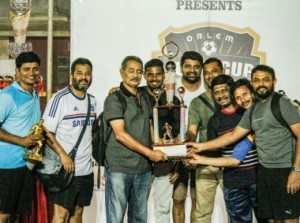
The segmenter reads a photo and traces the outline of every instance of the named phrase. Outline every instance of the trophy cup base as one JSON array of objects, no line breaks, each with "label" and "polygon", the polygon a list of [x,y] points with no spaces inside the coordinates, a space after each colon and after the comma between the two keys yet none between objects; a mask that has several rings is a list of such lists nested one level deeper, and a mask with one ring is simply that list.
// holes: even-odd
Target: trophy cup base
[{"label": "trophy cup base", "polygon": [[32,162],[41,162],[43,161],[43,157],[40,155],[39,154],[27,153],[28,154],[24,154],[24,160]]}]

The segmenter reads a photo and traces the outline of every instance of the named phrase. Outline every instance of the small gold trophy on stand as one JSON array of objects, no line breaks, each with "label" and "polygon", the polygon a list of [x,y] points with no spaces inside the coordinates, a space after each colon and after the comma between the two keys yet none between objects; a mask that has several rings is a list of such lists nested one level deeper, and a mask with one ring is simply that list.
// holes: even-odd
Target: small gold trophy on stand
[{"label": "small gold trophy on stand", "polygon": [[[28,161],[34,163],[43,161],[42,151],[44,143],[44,138],[42,139],[37,141],[37,144],[33,146],[24,148],[24,154],[23,158]],[[29,130],[28,135],[39,134],[45,135],[44,134],[49,131],[43,126],[44,119],[40,119],[39,123],[36,124]]]},{"label": "small gold trophy on stand", "polygon": [[[186,145],[184,144],[185,114],[185,106],[183,101],[184,91],[185,91],[183,87],[180,88],[179,93],[181,99],[181,103],[177,105],[173,103],[173,99],[175,94],[176,65],[172,59],[178,55],[179,49],[177,45],[173,41],[164,45],[162,49],[162,54],[170,60],[166,64],[165,84],[166,98],[167,103],[163,105],[159,105],[158,101],[161,94],[161,90],[156,92],[156,88],[153,92],[156,103],[153,107],[154,133],[154,140],[153,149],[162,151],[168,156],[169,160],[174,161],[180,161],[186,157],[187,153]],[[160,109],[169,109],[173,110],[176,109],[180,109],[180,117],[176,120],[180,121],[180,134],[177,136],[172,135],[173,128],[172,123],[168,122],[163,123],[163,126],[159,126],[159,117],[158,113]],[[165,52],[166,47],[173,44],[178,52],[169,51]],[[179,115],[179,111],[177,114]],[[161,134],[161,138],[159,137]]]}]

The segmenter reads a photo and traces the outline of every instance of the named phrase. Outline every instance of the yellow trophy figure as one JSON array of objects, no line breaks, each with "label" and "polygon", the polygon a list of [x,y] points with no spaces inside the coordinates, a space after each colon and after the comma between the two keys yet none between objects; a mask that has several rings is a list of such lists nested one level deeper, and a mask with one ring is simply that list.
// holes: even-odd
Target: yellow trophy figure
[{"label": "yellow trophy figure", "polygon": [[[39,162],[43,161],[43,158],[41,152],[43,145],[44,138],[40,140],[38,140],[36,145],[30,147],[24,148],[24,159],[30,161],[35,162]],[[39,123],[34,125],[30,130],[29,129],[28,135],[39,134],[43,134],[48,131],[43,125],[44,120],[42,119],[40,119]]]}]

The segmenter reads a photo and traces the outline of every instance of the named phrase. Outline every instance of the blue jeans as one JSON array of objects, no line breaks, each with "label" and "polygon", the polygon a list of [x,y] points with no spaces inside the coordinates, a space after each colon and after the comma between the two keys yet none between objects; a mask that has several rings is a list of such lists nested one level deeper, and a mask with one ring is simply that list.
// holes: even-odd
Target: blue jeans
[{"label": "blue jeans", "polygon": [[105,193],[106,213],[107,223],[123,223],[124,216],[128,205],[128,223],[147,223],[147,207],[148,199],[151,187],[151,181],[152,175],[151,171],[145,173],[137,174],[113,173],[106,169],[105,171],[106,179]]},{"label": "blue jeans", "polygon": [[224,197],[227,210],[230,217],[230,222],[233,223],[252,223],[252,209],[257,217],[257,184],[252,184],[247,187],[245,187],[238,189],[229,189],[225,187],[224,188]]}]

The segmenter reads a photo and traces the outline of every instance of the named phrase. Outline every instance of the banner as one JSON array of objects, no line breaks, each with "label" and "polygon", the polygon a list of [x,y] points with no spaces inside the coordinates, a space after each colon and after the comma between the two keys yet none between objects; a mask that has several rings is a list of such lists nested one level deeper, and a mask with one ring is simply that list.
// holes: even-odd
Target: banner
[{"label": "banner", "polygon": [[[300,15],[299,11],[300,1],[296,0],[191,0],[90,0],[73,0],[71,8],[71,62],[78,57],[87,57],[93,62],[93,83],[89,91],[96,96],[99,110],[101,112],[104,100],[111,88],[119,85],[121,78],[119,71],[123,58],[128,55],[137,55],[145,62],[153,58],[158,58],[166,60],[160,52],[164,44],[171,41],[176,43],[179,48],[179,54],[173,59],[177,64],[177,74],[181,76],[178,62],[183,52],[190,50],[198,51],[204,58],[217,57],[222,60],[227,74],[231,75],[236,79],[243,77],[249,77],[252,68],[260,63],[269,65],[275,69],[277,80],[276,89],[285,91],[291,99],[299,99],[299,87],[300,77],[297,65],[300,61],[300,46],[299,42],[300,30]],[[223,222],[224,205],[220,204],[221,209],[216,208],[215,212],[219,212],[222,217],[218,219],[218,213],[214,213],[214,222]],[[168,51],[174,50],[170,44]],[[148,221],[154,222],[153,218]],[[99,206],[96,211],[100,211]],[[100,218],[98,213],[98,223]]]}]

